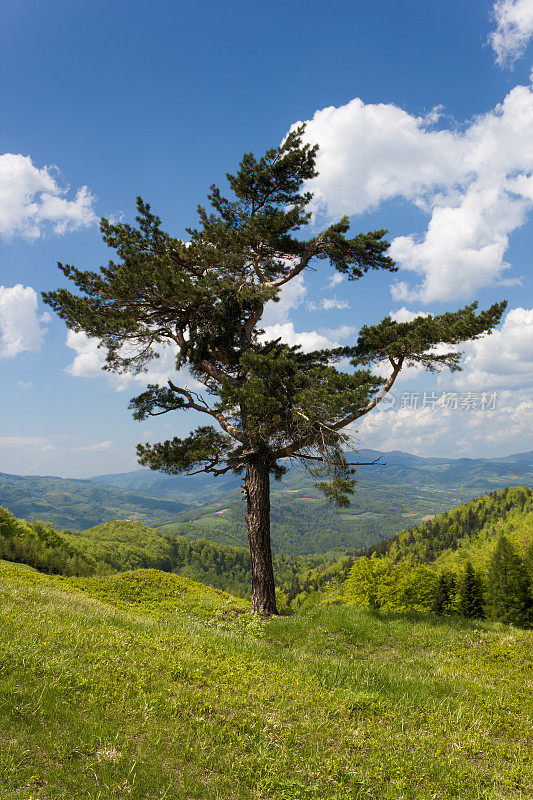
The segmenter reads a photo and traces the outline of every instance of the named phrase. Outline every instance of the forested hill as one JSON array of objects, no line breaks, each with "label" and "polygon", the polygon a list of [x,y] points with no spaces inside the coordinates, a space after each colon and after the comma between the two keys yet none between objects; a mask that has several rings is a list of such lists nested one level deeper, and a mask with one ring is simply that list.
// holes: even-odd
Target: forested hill
[{"label": "forested hill", "polygon": [[483,562],[499,535],[505,534],[523,551],[533,540],[533,491],[529,486],[505,488],[475,499],[449,512],[441,514],[415,527],[402,531],[390,539],[368,549],[365,554],[389,555],[394,561],[409,559],[420,563],[457,564],[467,560]]},{"label": "forested hill", "polygon": [[[0,507],[0,560],[21,563],[43,572],[71,576],[103,575],[145,568],[153,568],[167,572],[173,572],[215,588],[225,590],[241,597],[249,597],[251,580],[250,558],[248,549],[216,545],[203,539],[191,541],[179,536],[168,535],[135,521],[115,521],[101,524],[82,532],[68,530],[56,531],[50,523],[32,522],[16,518],[8,511]],[[287,595],[291,593],[297,574],[306,574],[325,562],[324,557],[308,558],[274,555],[274,564],[277,584]]]},{"label": "forested hill", "polygon": [[344,558],[334,564],[320,565],[306,574],[300,574],[294,593],[297,602],[318,604],[336,602],[349,603],[386,612],[418,611],[460,615],[475,618],[486,616],[526,627],[533,624],[533,493],[530,487],[509,487],[486,495],[413,528],[401,532],[387,541]]},{"label": "forested hill", "polygon": [[174,519],[187,506],[179,500],[150,496],[86,480],[66,479],[55,477],[23,476],[0,473],[0,505],[8,509],[14,514],[30,521],[43,520],[59,527],[85,529],[100,523],[117,519],[134,519],[155,525],[166,523]]}]

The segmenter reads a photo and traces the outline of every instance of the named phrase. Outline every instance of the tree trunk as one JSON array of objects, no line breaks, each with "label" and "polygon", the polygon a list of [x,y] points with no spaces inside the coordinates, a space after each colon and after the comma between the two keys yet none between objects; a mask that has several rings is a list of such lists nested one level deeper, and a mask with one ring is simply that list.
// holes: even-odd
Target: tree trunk
[{"label": "tree trunk", "polygon": [[246,519],[250,549],[252,576],[252,613],[257,613],[264,617],[268,617],[277,613],[270,538],[270,478],[268,462],[257,456],[254,461],[248,462],[245,481],[245,487],[247,502],[247,510]]}]

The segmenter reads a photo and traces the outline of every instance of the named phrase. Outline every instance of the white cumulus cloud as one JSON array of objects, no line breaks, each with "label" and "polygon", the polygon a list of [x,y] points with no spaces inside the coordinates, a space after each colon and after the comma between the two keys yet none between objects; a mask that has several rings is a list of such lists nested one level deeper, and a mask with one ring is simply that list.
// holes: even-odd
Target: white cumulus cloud
[{"label": "white cumulus cloud", "polygon": [[324,298],[321,303],[322,308],[326,310],[331,310],[333,309],[338,310],[345,309],[349,308],[349,304],[344,300],[340,300],[334,296],[333,298]]},{"label": "white cumulus cloud", "polygon": [[301,305],[307,292],[303,274],[300,274],[295,278],[282,286],[279,292],[277,302],[269,301],[265,306],[263,315],[259,324],[263,327],[284,322],[288,319],[291,311]]},{"label": "white cumulus cloud", "polygon": [[496,30],[490,34],[489,41],[492,46],[496,56],[496,62],[501,66],[510,66],[522,56],[533,34],[533,0],[498,0],[494,6],[493,13],[497,26]]},{"label": "white cumulus cloud", "polygon": [[79,188],[72,199],[68,199],[69,189],[61,187],[53,175],[50,167],[45,166],[40,168],[34,165],[30,157],[19,154],[6,153],[0,156],[0,234],[7,238],[18,235],[30,239],[37,239],[49,228],[60,235],[94,224],[97,219],[94,209],[95,198],[86,186]]},{"label": "white cumulus cloud", "polygon": [[401,450],[424,456],[434,456],[436,452],[445,457],[458,457],[494,447],[494,456],[525,451],[532,446],[531,433],[533,426],[533,402],[527,390],[515,391],[502,391],[497,394],[494,405],[486,408],[448,408],[438,405],[422,408],[398,408],[398,403],[390,410],[371,412],[361,420],[356,430],[352,431],[364,446],[386,451]]},{"label": "white cumulus cloud", "polygon": [[[306,124],[306,139],[320,146],[317,161],[318,176],[307,184],[314,194],[313,207],[315,218],[325,217],[328,221],[344,215],[356,215],[377,207],[386,200],[400,198],[415,205],[429,216],[425,234],[400,236],[392,241],[391,253],[405,275],[392,286],[395,300],[431,302],[470,297],[480,288],[507,280],[505,255],[511,233],[524,224],[533,205],[533,96],[532,86],[515,86],[500,105],[461,126],[437,131],[438,110],[422,117],[413,115],[393,104],[366,104],[358,97],[343,106],[320,109]],[[416,280],[407,280],[410,273]]]},{"label": "white cumulus cloud", "polygon": [[[503,389],[522,388],[533,385],[533,310],[519,307],[510,310],[506,315],[500,328],[481,338],[465,344],[462,348],[465,352],[462,372],[453,377],[453,386],[474,391],[486,389]],[[450,385],[450,379],[443,376],[438,381]]]},{"label": "white cumulus cloud", "polygon": [[50,452],[56,450],[55,446],[51,443],[49,439],[42,437],[28,437],[13,435],[7,436],[0,436],[0,449],[30,449],[42,452]]},{"label": "white cumulus cloud", "polygon": [[265,327],[265,335],[261,338],[265,341],[280,339],[285,343],[291,346],[299,345],[303,352],[310,352],[319,349],[326,349],[339,347],[343,341],[355,336],[356,330],[354,327],[346,325],[335,329],[323,329],[297,332],[292,322],[279,323]]},{"label": "white cumulus cloud", "polygon": [[107,440],[92,444],[94,445],[81,446],[74,448],[74,452],[108,452],[112,448],[113,444],[113,440]]},{"label": "white cumulus cloud", "polygon": [[406,322],[411,322],[416,318],[420,316],[426,317],[429,316],[429,312],[425,312],[421,311],[415,312],[411,311],[404,306],[396,311],[390,311],[389,315],[391,319],[399,323]]},{"label": "white cumulus cloud", "polygon": [[190,376],[187,371],[183,369],[176,373],[176,364],[177,346],[157,346],[159,357],[150,362],[147,371],[136,374],[120,374],[103,371],[106,354],[105,349],[99,348],[97,339],[88,336],[83,332],[77,332],[69,330],[67,334],[66,345],[76,353],[74,360],[66,367],[66,372],[74,377],[90,378],[106,376],[108,384],[117,391],[122,391],[136,384],[146,385],[150,383],[162,385],[166,384],[169,378],[179,385],[199,390],[203,388],[201,384]]},{"label": "white cumulus cloud", "polygon": [[10,358],[24,351],[40,351],[47,328],[43,326],[50,318],[47,312],[39,314],[37,295],[32,287],[19,284],[12,287],[0,286],[0,358]]}]

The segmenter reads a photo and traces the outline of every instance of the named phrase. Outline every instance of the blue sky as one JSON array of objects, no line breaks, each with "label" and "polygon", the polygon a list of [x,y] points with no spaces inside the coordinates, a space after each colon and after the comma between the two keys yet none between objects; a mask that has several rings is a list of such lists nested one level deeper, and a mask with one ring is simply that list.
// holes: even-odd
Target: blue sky
[{"label": "blue sky", "polygon": [[[81,476],[135,469],[135,442],[184,434],[199,421],[185,414],[147,424],[132,422],[126,403],[144,384],[138,379],[125,382],[101,373],[95,344],[73,335],[40,303],[40,292],[62,284],[57,260],[93,269],[111,257],[98,235],[99,216],[132,219],[136,194],[150,202],[172,234],[183,237],[212,181],[221,184],[246,150],[259,152],[278,143],[296,121],[308,121],[307,136],[320,144],[319,177],[310,188],[315,192],[315,227],[348,212],[354,231],[386,226],[400,270],[397,276],[374,274],[357,283],[332,282],[333,272],[323,264],[292,288],[266,320],[270,331],[304,347],[318,343],[351,341],[362,324],[376,322],[391,311],[403,320],[414,313],[439,313],[478,299],[482,306],[506,297],[510,311],[496,334],[467,348],[462,375],[426,376],[410,371],[395,388],[395,404],[368,417],[354,433],[363,446],[433,455],[494,457],[532,448],[533,320],[531,275],[533,134],[530,39],[533,32],[533,0],[470,3],[384,0],[373,2],[172,2],[62,1],[4,0],[1,21],[3,127],[0,155],[1,331],[0,471]],[[155,367],[154,379],[163,381],[171,356]],[[430,396],[456,395],[456,402],[434,406]]]}]

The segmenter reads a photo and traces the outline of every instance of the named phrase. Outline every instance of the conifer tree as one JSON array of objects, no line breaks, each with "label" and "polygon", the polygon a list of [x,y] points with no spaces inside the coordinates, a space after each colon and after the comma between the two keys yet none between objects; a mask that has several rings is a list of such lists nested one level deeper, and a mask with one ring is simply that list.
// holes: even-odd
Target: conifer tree
[{"label": "conifer tree", "polygon": [[[350,442],[343,429],[371,411],[391,388],[404,365],[420,365],[430,370],[459,369],[458,344],[485,334],[499,322],[506,303],[498,303],[476,314],[476,302],[457,311],[399,323],[386,316],[378,325],[364,325],[352,346],[305,353],[278,340],[267,340],[259,324],[267,301],[278,300],[281,289],[323,259],[349,280],[358,280],[371,270],[396,271],[383,229],[348,237],[349,223],[347,216],[307,239],[301,233],[312,217],[307,207],[312,197],[303,184],[316,176],[315,163],[317,148],[303,143],[303,126],[292,131],[281,145],[256,158],[252,153],[245,154],[235,175],[228,173],[229,197],[212,185],[208,199],[213,210],[198,207],[199,227],[188,229],[189,243],[165,233],[149,205],[138,197],[137,226],[101,220],[102,239],[117,251],[118,259],[94,272],[59,263],[60,271],[74,284],[75,292],[64,288],[42,295],[71,329],[96,338],[107,353],[106,368],[118,372],[141,372],[163,343],[176,346],[176,368],[188,367],[197,388],[185,382],[150,385],[129,404],[137,420],[174,411],[192,410],[205,415],[211,424],[202,425],[186,437],[137,446],[140,464],[172,474],[204,471],[216,476],[231,470],[244,476],[252,570],[252,611],[268,615],[277,613],[270,543],[270,476],[280,477],[291,460],[307,465],[328,500],[346,506],[353,491],[353,462],[349,461]],[[371,367],[386,364],[389,374],[379,378]],[[352,363],[348,372],[337,368],[340,361]]]},{"label": "conifer tree", "polygon": [[479,577],[475,572],[471,562],[467,562],[464,574],[459,587],[459,611],[464,617],[484,619],[483,598],[483,593],[481,581]]},{"label": "conifer tree", "polygon": [[506,536],[502,535],[499,539],[489,562],[487,572],[487,599],[492,617],[505,622],[527,627],[533,623],[533,603],[529,578],[525,564],[516,552],[512,544]]},{"label": "conifer tree", "polygon": [[454,574],[450,572],[442,572],[439,576],[435,594],[433,609],[437,614],[442,615],[448,614],[451,612],[456,589],[456,580]]}]

